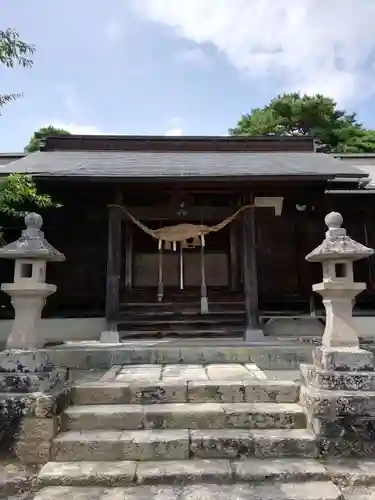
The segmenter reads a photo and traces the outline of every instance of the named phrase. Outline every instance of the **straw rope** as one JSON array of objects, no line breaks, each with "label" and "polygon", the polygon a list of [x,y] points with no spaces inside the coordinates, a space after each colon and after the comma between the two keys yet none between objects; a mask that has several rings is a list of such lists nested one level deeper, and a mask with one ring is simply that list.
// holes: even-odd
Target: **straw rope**
[{"label": "straw rope", "polygon": [[212,226],[185,223],[154,229],[149,228],[135,217],[124,207],[120,205],[110,205],[122,209],[129,219],[143,231],[150,236],[159,241],[159,246],[160,248],[163,244],[166,249],[175,248],[177,243],[181,243],[184,248],[204,245],[204,237],[210,233],[220,231],[229,224],[243,211],[256,206],[253,203],[240,208],[231,215],[216,225]]}]

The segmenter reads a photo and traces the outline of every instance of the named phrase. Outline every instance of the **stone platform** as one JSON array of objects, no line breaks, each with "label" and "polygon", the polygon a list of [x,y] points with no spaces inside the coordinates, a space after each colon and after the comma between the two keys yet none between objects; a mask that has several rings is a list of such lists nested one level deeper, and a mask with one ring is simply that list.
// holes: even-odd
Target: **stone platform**
[{"label": "stone platform", "polygon": [[55,365],[64,368],[85,370],[94,369],[110,369],[113,365],[134,364],[196,364],[255,363],[261,370],[299,370],[300,363],[311,363],[314,341],[307,342],[296,339],[290,341],[282,340],[268,339],[264,342],[248,343],[231,339],[212,339],[208,340],[196,339],[187,340],[175,339],[161,340],[126,341],[119,343],[101,343],[96,341],[86,342],[68,342],[62,345],[44,350]]}]

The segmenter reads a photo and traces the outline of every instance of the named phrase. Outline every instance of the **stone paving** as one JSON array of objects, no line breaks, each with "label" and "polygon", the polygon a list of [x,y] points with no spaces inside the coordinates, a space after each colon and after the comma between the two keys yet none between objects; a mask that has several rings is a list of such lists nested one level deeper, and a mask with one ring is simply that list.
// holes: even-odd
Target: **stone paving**
[{"label": "stone paving", "polygon": [[[206,365],[196,364],[178,364],[156,365],[138,365],[119,367],[114,367],[111,371],[112,379],[118,382],[130,382],[134,383],[147,381],[151,382],[164,381],[182,381],[229,380],[245,380],[249,379],[258,380],[267,380],[266,375],[254,363],[234,364],[210,364]],[[107,377],[106,381],[110,380]]]}]

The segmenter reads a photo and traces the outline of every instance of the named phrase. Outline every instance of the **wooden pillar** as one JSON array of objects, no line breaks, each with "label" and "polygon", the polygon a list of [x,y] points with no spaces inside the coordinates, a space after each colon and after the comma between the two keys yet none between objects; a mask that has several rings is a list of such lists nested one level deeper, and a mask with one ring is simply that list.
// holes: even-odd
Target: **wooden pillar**
[{"label": "wooden pillar", "polygon": [[238,226],[237,221],[233,221],[229,226],[230,232],[230,270],[231,290],[235,292],[238,288],[238,278],[239,274],[238,269]]},{"label": "wooden pillar", "polygon": [[[258,286],[257,273],[256,250],[255,213],[255,207],[244,211],[242,218],[243,238],[243,263],[244,285],[245,300],[246,324],[244,340],[249,342],[263,340],[264,336],[260,326],[259,318],[258,297]],[[253,203],[254,196],[248,198],[247,203]]]},{"label": "wooden pillar", "polygon": [[108,341],[113,342],[119,340],[118,331],[119,298],[120,286],[121,264],[121,242],[122,216],[122,209],[116,205],[122,205],[120,193],[116,196],[116,204],[114,205],[109,205],[108,210],[109,217],[108,236],[107,274],[106,285],[106,315],[107,331],[102,333],[101,341]]}]

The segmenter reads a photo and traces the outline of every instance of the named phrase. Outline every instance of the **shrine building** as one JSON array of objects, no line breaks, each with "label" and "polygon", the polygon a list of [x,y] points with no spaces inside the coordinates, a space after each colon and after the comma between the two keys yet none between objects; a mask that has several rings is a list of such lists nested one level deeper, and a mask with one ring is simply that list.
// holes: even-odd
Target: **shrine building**
[{"label": "shrine building", "polygon": [[[63,207],[45,210],[43,229],[49,242],[66,256],[66,263],[49,265],[47,281],[58,286],[57,293],[50,298],[44,311],[46,340],[67,339],[98,340],[102,331],[118,332],[121,339],[204,338],[243,338],[250,341],[265,336],[279,336],[299,322],[313,335],[324,327],[324,310],[320,298],[312,292],[312,284],[321,280],[321,268],[305,261],[305,256],[324,239],[323,218],[332,210],[340,212],[351,237],[369,247],[375,247],[375,193],[365,170],[346,158],[319,153],[313,139],[306,137],[198,137],[97,136],[48,136],[40,153],[0,155],[1,174],[26,173],[34,179],[41,191],[49,193]],[[355,266],[355,280],[365,282],[368,288],[358,297],[354,310],[358,317],[375,317],[374,287],[375,281],[375,260],[365,259]],[[7,296],[1,292],[0,333],[12,317],[13,311]],[[21,226],[21,221],[3,224],[6,241],[17,240]],[[0,264],[1,283],[13,279],[12,263],[3,260]]]}]

